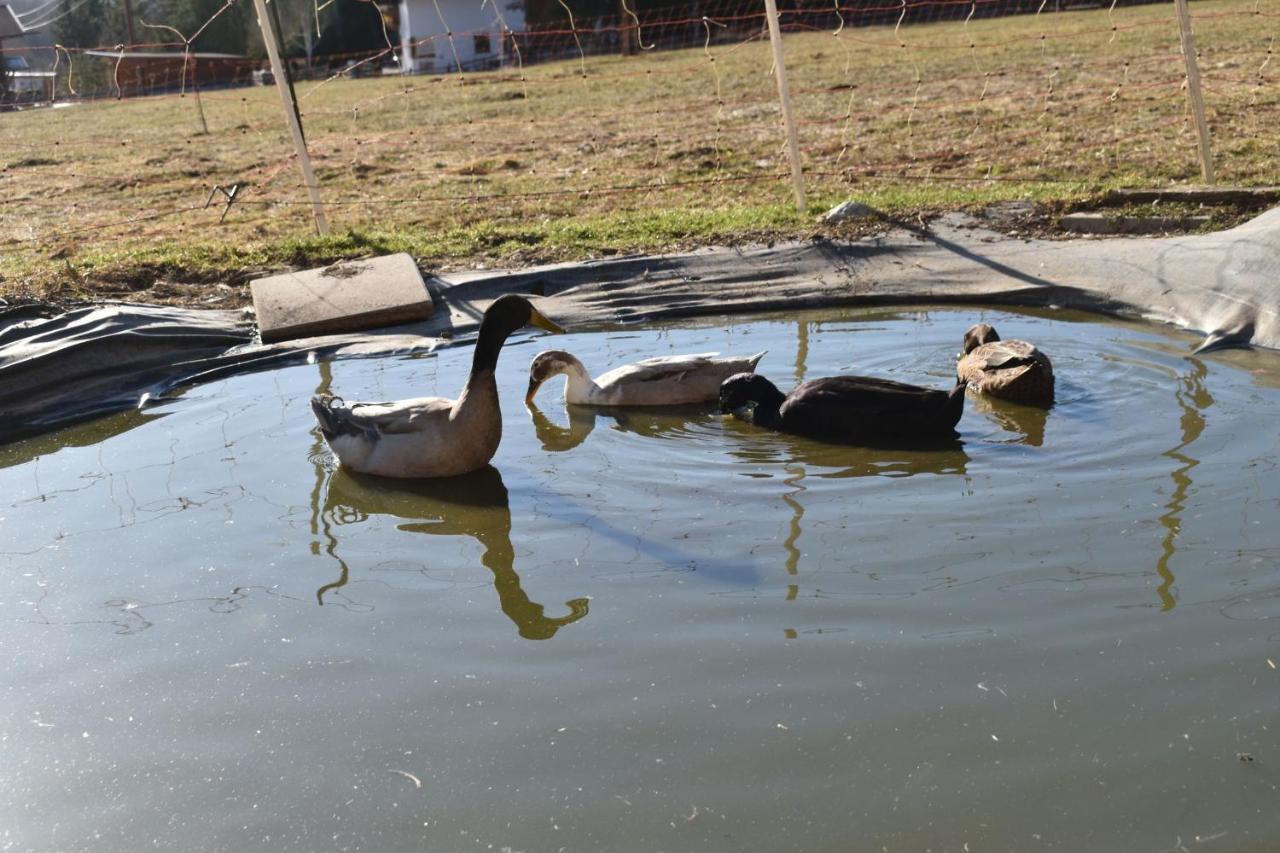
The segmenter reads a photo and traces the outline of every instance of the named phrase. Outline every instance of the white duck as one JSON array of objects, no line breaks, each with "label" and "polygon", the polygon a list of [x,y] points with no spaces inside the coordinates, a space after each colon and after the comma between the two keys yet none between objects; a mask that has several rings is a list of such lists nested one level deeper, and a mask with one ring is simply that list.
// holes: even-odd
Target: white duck
[{"label": "white duck", "polygon": [[486,466],[500,444],[502,424],[494,372],[501,347],[511,333],[528,324],[561,334],[564,330],[541,314],[527,299],[512,294],[497,299],[485,312],[479,330],[470,376],[458,400],[428,397],[389,402],[344,404],[334,397],[312,397],[311,404],[324,437],[344,469],[390,477],[416,478],[457,476]]},{"label": "white duck", "polygon": [[540,386],[554,375],[564,374],[567,378],[565,397],[568,404],[603,406],[666,406],[709,402],[718,399],[721,382],[734,374],[753,371],[765,352],[746,357],[718,358],[716,353],[655,357],[613,369],[593,380],[580,360],[568,352],[554,350],[540,353],[531,361],[526,403],[531,403]]}]

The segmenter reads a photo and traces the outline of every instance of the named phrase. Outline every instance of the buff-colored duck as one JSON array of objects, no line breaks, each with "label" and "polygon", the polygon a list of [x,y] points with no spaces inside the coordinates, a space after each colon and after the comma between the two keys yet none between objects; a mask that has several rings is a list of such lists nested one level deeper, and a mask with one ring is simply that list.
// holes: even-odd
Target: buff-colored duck
[{"label": "buff-colored duck", "polygon": [[526,403],[531,403],[540,386],[554,375],[566,375],[566,403],[577,405],[610,406],[671,406],[711,402],[717,400],[722,382],[734,374],[752,371],[765,352],[746,357],[717,357],[716,353],[656,357],[615,368],[593,380],[580,360],[568,352],[554,350],[540,353],[531,361]]},{"label": "buff-colored duck", "polygon": [[1049,358],[1032,344],[1021,340],[1002,341],[992,326],[982,323],[973,326],[965,333],[962,353],[957,363],[957,376],[974,392],[1029,405],[1050,406],[1054,399],[1054,374]]},{"label": "buff-colored duck", "polygon": [[512,332],[529,324],[558,334],[565,331],[540,313],[526,298],[509,294],[496,300],[483,314],[468,381],[458,399],[427,397],[390,402],[345,404],[330,396],[312,398],[311,404],[325,439],[343,467],[356,472],[403,478],[450,477],[484,468],[495,454],[501,439],[502,423],[494,372],[501,347]]}]

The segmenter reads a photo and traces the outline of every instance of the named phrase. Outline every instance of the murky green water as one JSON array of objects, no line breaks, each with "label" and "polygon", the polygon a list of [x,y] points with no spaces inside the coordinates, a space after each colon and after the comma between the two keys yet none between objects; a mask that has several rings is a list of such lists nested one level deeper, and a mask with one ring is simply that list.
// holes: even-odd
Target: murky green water
[{"label": "murky green water", "polygon": [[0,850],[834,851],[867,850],[1273,850],[1280,846],[1280,430],[1280,356],[1249,352],[1185,358],[1194,339],[1161,329],[1049,316],[951,310],[755,320],[557,338],[595,370],[654,353],[770,350],[760,369],[784,386],[797,378],[855,371],[946,387],[962,331],[979,317],[1045,348],[1059,373],[1059,404],[1049,413],[969,402],[955,447],[936,452],[868,451],[773,435],[703,412],[568,417],[550,388],[534,421],[520,403],[527,361],[546,341],[513,340],[500,363],[506,435],[492,470],[456,483],[400,486],[335,474],[304,401],[321,386],[353,398],[380,399],[459,390],[471,352],[305,366],[200,386],[164,406],[0,448],[0,640],[6,653],[0,721]]}]

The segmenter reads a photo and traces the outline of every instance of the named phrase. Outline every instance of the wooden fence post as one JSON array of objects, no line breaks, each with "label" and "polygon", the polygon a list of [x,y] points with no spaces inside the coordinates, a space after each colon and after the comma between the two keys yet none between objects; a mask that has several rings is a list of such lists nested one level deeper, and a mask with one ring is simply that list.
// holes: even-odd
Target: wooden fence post
[{"label": "wooden fence post", "polygon": [[1203,182],[1209,185],[1215,182],[1209,132],[1205,112],[1193,33],[1187,0],[1175,0],[1180,29],[1180,36],[1185,65],[1189,99],[1196,123],[1199,139],[1199,149]]},{"label": "wooden fence post", "polygon": [[330,233],[320,197],[317,184],[302,131],[296,104],[286,69],[279,52],[277,38],[266,5],[266,0],[253,0],[278,91],[280,95],[286,119],[290,129],[302,173],[312,202],[314,218],[319,235],[325,236]]},{"label": "wooden fence post", "polygon": [[202,103],[198,80],[198,60],[192,59],[191,64],[191,80],[197,106],[198,115],[200,120],[203,135],[208,135],[209,131]]},{"label": "wooden fence post", "polygon": [[801,163],[794,117],[792,112],[777,8],[775,0],[765,0],[766,9],[776,77],[782,113],[785,125],[792,175],[794,192],[797,208],[800,212],[804,212],[807,206],[805,197]]}]

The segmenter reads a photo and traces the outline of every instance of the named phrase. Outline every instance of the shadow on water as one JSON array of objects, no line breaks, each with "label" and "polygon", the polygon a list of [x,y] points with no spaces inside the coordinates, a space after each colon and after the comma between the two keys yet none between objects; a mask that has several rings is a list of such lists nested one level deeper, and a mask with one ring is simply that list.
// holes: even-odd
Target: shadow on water
[{"label": "shadow on water", "polygon": [[[612,429],[655,438],[668,438],[696,432],[700,426],[720,431],[730,456],[758,467],[779,468],[788,491],[781,496],[791,515],[785,544],[785,569],[789,575],[798,575],[801,553],[798,546],[805,510],[802,501],[804,478],[904,477],[921,474],[965,476],[970,459],[959,438],[921,443],[903,443],[879,447],[831,444],[799,436],[765,430],[712,411],[709,407],[673,407],[649,410],[564,406],[568,426],[558,425],[534,405],[528,408],[539,442],[547,452],[564,452],[580,446],[602,420]],[[719,581],[751,585],[760,582],[757,570],[746,559],[709,559],[704,555],[692,555],[656,542],[636,542],[632,535],[612,528],[590,513],[579,512],[563,500],[542,502],[559,519],[622,543],[633,544],[647,556],[672,567],[696,566],[698,571]],[[794,598],[798,589],[792,586],[787,597]]]},{"label": "shadow on water", "polygon": [[[757,467],[766,466],[783,471],[782,481],[787,489],[780,497],[790,513],[786,537],[783,542],[785,570],[788,576],[786,601],[796,601],[800,592],[800,566],[803,555],[800,543],[804,530],[806,478],[833,479],[872,477],[898,478],[925,474],[966,476],[970,459],[958,437],[920,442],[885,442],[876,447],[825,442],[801,436],[761,429],[730,416],[722,416],[723,434],[733,444],[726,450],[730,456]],[[793,382],[800,383],[807,379],[811,323],[797,322],[796,348],[792,374]],[[795,629],[787,628],[784,634],[792,640],[798,635]]]},{"label": "shadow on water", "polygon": [[[637,407],[616,408],[569,405],[564,406],[568,427],[559,425],[531,404],[528,409],[536,435],[543,449],[552,452],[564,452],[579,447],[595,429],[598,420],[606,422],[612,430],[658,439],[683,437],[696,432],[699,426],[715,425],[719,417],[709,406]],[[633,548],[640,554],[670,570],[698,572],[700,576],[721,583],[738,586],[756,584],[759,580],[759,572],[753,560],[747,555],[712,555],[687,550],[657,539],[641,537],[632,531],[614,526],[590,509],[577,504],[567,496],[539,489],[539,509],[558,520],[620,545]]]},{"label": "shadow on water", "polygon": [[56,431],[37,434],[14,442],[0,445],[0,469],[19,466],[66,448],[90,447],[99,445],[111,439],[165,416],[163,412],[153,412],[135,408],[60,429]]},{"label": "shadow on water", "polygon": [[[726,416],[724,421],[726,435],[738,439],[740,444],[727,450],[730,455],[750,464],[776,466],[785,473],[781,480],[788,488],[780,497],[790,511],[787,536],[782,544],[786,553],[784,567],[788,575],[794,577],[800,575],[800,563],[803,553],[798,543],[803,535],[805,481],[808,476],[821,479],[875,477],[898,478],[925,474],[966,476],[966,467],[970,459],[958,439],[924,445],[914,444],[874,447],[831,444],[785,433],[767,431]],[[788,583],[786,600],[795,601],[799,594],[799,583]],[[794,632],[788,628],[788,637],[794,637]]]}]

